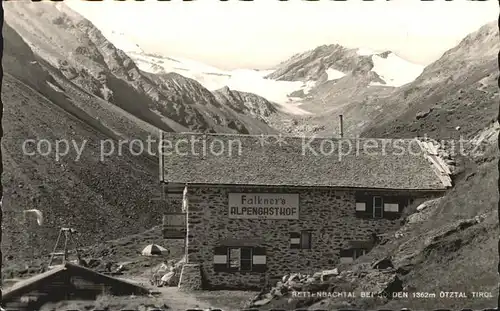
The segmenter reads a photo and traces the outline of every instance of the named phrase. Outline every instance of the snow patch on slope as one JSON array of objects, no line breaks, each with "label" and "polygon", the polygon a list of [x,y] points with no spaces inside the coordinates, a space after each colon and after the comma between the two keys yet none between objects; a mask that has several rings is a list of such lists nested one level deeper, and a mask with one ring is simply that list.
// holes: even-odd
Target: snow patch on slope
[{"label": "snow patch on slope", "polygon": [[230,74],[216,68],[194,61],[180,58],[160,57],[139,53],[129,52],[128,54],[134,61],[139,68],[144,71],[157,74],[162,73],[167,73],[172,72],[177,73],[185,77],[196,80],[206,88],[210,90],[215,90],[221,88],[230,76]]},{"label": "snow patch on slope", "polygon": [[398,87],[413,81],[423,72],[424,66],[408,62],[393,53],[391,53],[385,58],[375,55],[372,56],[372,60],[374,64],[373,71],[379,75],[387,84],[375,83],[371,83],[371,85],[377,85]]},{"label": "snow patch on slope", "polygon": [[183,68],[187,70],[191,70],[191,71],[207,73],[216,74],[226,74],[226,72],[215,67],[207,65],[203,63],[189,59],[181,58],[177,57],[175,58],[171,58],[171,60],[175,62]]},{"label": "snow patch on slope", "polygon": [[329,67],[326,71],[326,72],[328,76],[327,80],[329,81],[332,80],[339,79],[345,76],[345,74],[343,72],[330,68]]}]

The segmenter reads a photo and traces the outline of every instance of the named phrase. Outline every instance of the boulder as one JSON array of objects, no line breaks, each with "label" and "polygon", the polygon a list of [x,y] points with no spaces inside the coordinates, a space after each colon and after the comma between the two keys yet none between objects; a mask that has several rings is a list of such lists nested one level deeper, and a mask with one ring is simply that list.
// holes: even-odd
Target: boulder
[{"label": "boulder", "polygon": [[317,272],[313,274],[313,278],[318,279],[316,280],[320,280],[322,275],[322,272]]},{"label": "boulder", "polygon": [[373,269],[383,270],[391,268],[391,269],[395,267],[394,266],[391,261],[390,258],[386,257],[387,258],[384,258],[374,262],[372,266]]},{"label": "boulder", "polygon": [[307,284],[309,284],[317,282],[317,279],[313,277],[310,277],[306,279],[305,282]]},{"label": "boulder", "polygon": [[271,296],[269,297],[265,297],[259,300],[255,301],[252,303],[252,307],[255,306],[262,306],[267,304],[274,298]]},{"label": "boulder", "polygon": [[429,206],[425,203],[423,203],[421,204],[416,208],[418,212],[420,212]]},{"label": "boulder", "polygon": [[430,109],[426,111],[421,111],[416,114],[416,119],[418,120],[424,118],[429,115],[432,110]]},{"label": "boulder", "polygon": [[282,278],[282,282],[285,283],[286,283],[289,277],[288,273],[286,276],[285,274]]},{"label": "boulder", "polygon": [[323,282],[328,280],[335,276],[338,276],[339,274],[338,270],[336,267],[335,269],[329,270],[325,270],[321,272],[321,275],[320,280]]},{"label": "boulder", "polygon": [[87,262],[87,266],[90,268],[96,268],[101,265],[101,261],[97,259],[89,259]]},{"label": "boulder", "polygon": [[290,281],[286,283],[286,288],[290,290],[300,290],[303,285],[303,283],[294,281]]},{"label": "boulder", "polygon": [[[407,223],[412,224],[424,221],[428,218],[428,217],[429,216],[424,213],[416,213],[407,217]],[[398,237],[397,235],[396,237]]]},{"label": "boulder", "polygon": [[289,283],[287,282],[295,281],[299,279],[299,274],[297,273],[293,273],[295,274],[291,274],[287,280],[286,282]]},{"label": "boulder", "polygon": [[367,274],[363,280],[360,290],[365,291],[369,291],[377,295],[385,294],[391,297],[393,292],[399,292],[403,290],[403,283],[399,278],[396,273],[386,273],[379,271],[372,271]]},{"label": "boulder", "polygon": [[281,287],[274,287],[276,288],[272,288],[270,292],[273,297],[280,297],[284,295],[287,292],[285,288]]}]

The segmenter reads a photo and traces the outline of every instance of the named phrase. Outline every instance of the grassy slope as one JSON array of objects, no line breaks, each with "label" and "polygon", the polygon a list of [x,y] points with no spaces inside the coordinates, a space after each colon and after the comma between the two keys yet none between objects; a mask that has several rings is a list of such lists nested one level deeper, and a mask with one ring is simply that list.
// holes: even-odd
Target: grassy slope
[{"label": "grassy slope", "polygon": [[[400,262],[411,266],[410,273],[403,277],[403,281],[415,291],[439,292],[440,291],[477,291],[492,292],[496,298],[498,277],[496,271],[498,258],[497,249],[498,226],[496,209],[498,200],[498,195],[495,187],[498,177],[496,165],[496,158],[490,155],[484,162],[476,167],[468,168],[456,185],[430,212],[426,221],[408,226],[403,229],[408,233],[404,238],[385,245],[374,251],[361,261],[366,261],[372,258],[379,258],[387,254],[393,255],[396,260],[416,251],[416,256]],[[388,303],[386,307],[391,308],[406,307],[416,309],[427,309],[441,307],[454,309],[466,307],[474,309],[493,307],[497,301],[493,299],[474,299],[470,296],[469,299],[453,299],[449,298],[397,300]],[[422,246],[421,242],[433,237],[438,236],[458,221],[471,218],[478,215],[486,215],[485,221],[463,230],[458,230],[445,237],[439,238],[430,246]]]}]

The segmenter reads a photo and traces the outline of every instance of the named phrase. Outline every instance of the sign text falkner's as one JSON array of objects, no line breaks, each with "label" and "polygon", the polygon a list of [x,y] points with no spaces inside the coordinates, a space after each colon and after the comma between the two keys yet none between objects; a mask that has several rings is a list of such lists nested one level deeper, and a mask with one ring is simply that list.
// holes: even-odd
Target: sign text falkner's
[{"label": "sign text falkner's", "polygon": [[229,203],[229,218],[246,219],[273,219],[278,220],[295,219],[299,219],[299,194],[263,193],[229,193],[228,199]]}]

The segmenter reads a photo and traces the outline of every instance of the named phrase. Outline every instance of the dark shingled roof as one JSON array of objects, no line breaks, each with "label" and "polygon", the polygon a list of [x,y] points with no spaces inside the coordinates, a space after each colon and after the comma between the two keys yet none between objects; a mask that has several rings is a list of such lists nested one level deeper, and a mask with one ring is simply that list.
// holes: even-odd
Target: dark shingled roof
[{"label": "dark shingled roof", "polygon": [[208,134],[188,133],[163,133],[164,182],[173,183],[243,185],[292,186],[308,187],[312,186],[327,187],[384,189],[419,190],[443,190],[447,188],[438,175],[438,171],[426,158],[426,154],[415,139],[408,140],[368,139],[348,139],[307,137]]},{"label": "dark shingled roof", "polygon": [[61,284],[61,279],[67,279],[69,282],[69,277],[73,276],[77,276],[91,282],[98,288],[102,290],[103,286],[107,287],[114,295],[127,296],[132,294],[141,295],[146,295],[151,292],[146,288],[129,282],[102,274],[81,266],[69,263],[65,263],[47,271],[16,283],[11,287],[6,289],[2,289],[2,303],[14,301],[20,297],[35,290],[49,294],[51,284],[55,286],[52,290],[58,290],[61,286],[67,286],[70,284]]}]

